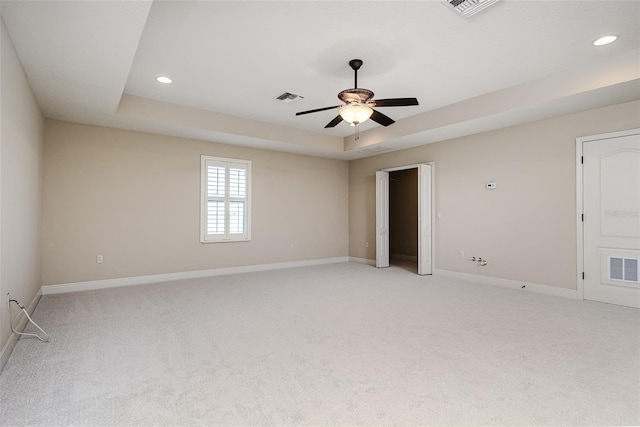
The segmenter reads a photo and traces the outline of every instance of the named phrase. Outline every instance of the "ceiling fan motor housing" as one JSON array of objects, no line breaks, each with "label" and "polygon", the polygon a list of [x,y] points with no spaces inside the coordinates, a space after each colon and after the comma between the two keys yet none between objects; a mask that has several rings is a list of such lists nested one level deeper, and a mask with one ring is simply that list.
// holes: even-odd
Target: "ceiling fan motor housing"
[{"label": "ceiling fan motor housing", "polygon": [[347,104],[356,103],[364,104],[373,98],[374,94],[373,92],[367,89],[361,88],[354,88],[350,89],[344,90],[338,94],[338,98]]}]

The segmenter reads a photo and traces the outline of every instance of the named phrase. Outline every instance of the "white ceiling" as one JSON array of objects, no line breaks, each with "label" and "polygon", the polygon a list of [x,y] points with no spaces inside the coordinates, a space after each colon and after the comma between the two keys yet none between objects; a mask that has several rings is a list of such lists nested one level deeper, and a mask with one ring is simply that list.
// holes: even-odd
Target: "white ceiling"
[{"label": "white ceiling", "polygon": [[[2,1],[0,11],[44,116],[63,120],[346,159],[351,159],[591,108],[640,99],[640,1],[525,1],[503,0],[467,20],[437,1]],[[343,123],[330,130],[323,126],[337,115],[337,109],[296,117],[298,111],[340,104],[336,93],[353,86],[353,73],[347,61],[358,57],[365,62],[358,74],[358,86],[375,91],[376,98],[417,97],[421,105],[379,109],[397,122],[386,129],[371,120],[361,125],[360,140],[355,140],[352,128]],[[590,43],[601,35],[620,34],[619,40],[610,46],[594,47]],[[303,100],[288,104],[272,99],[286,91],[304,96]],[[154,81],[158,75],[169,75],[175,83],[166,86]]]}]

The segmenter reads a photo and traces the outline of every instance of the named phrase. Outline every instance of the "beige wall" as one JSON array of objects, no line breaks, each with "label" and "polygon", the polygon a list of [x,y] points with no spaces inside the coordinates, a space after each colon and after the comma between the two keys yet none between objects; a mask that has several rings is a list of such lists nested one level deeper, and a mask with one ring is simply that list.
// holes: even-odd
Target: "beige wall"
[{"label": "beige wall", "polygon": [[[627,103],[465,137],[350,162],[350,256],[375,259],[375,196],[375,170],[430,161],[435,161],[435,212],[440,214],[435,219],[435,268],[489,276],[572,289],[576,289],[576,192],[575,141],[577,137],[640,127],[640,101]],[[466,256],[479,256],[490,261],[486,267],[480,267],[459,257],[459,251],[464,251]],[[486,191],[483,184],[490,180],[497,181],[497,190]]]},{"label": "beige wall", "polygon": [[4,347],[10,336],[9,314],[6,309],[5,300],[7,292],[25,306],[30,304],[40,288],[41,216],[41,208],[43,119],[38,106],[34,98],[3,22],[0,18],[1,28],[1,58],[0,163],[0,293],[3,303],[0,310],[0,349]]},{"label": "beige wall", "polygon": [[[135,132],[46,120],[45,125],[44,188],[43,284],[52,284],[282,262],[348,256],[348,162]],[[252,240],[248,242],[201,244],[199,240],[200,220],[200,158],[201,154],[252,160]],[[104,255],[104,263],[96,264],[96,254]]]}]

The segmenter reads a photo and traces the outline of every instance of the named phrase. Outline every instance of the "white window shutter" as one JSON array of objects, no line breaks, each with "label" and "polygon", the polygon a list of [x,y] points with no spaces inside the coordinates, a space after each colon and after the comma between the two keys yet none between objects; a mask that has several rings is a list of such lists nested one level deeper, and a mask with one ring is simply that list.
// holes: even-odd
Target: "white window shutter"
[{"label": "white window shutter", "polygon": [[202,198],[201,242],[241,241],[250,239],[249,229],[250,185],[251,161],[202,156]]}]

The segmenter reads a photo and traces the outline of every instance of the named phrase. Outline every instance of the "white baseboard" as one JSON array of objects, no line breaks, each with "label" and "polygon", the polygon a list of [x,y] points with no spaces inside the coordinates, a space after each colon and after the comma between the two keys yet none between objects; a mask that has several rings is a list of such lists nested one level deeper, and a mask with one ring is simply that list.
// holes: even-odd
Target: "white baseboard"
[{"label": "white baseboard", "polygon": [[376,261],[374,260],[356,257],[348,257],[349,262],[352,262],[364,264],[374,266],[376,265]]},{"label": "white baseboard", "polygon": [[[20,336],[12,332],[7,341],[0,352],[0,373],[3,370]],[[32,315],[42,295],[41,289],[39,289],[29,305],[26,309],[30,316]],[[16,330],[21,331],[26,326],[27,320],[26,316],[23,315],[23,319],[16,326]],[[14,310],[12,306],[12,312],[18,314],[19,309],[16,305]],[[10,323],[13,319],[11,317],[9,321]]]},{"label": "white baseboard", "polygon": [[577,290],[525,282],[472,274],[468,273],[464,273],[438,269],[434,269],[434,275],[443,277],[447,277],[479,283],[498,286],[526,291],[548,295],[556,296],[573,299],[578,299],[578,295]]},{"label": "white baseboard", "polygon": [[82,291],[144,284],[189,279],[218,276],[241,273],[254,272],[319,265],[348,262],[350,257],[337,257],[333,258],[328,258],[309,260],[245,266],[183,272],[141,276],[123,278],[99,280],[42,286],[42,295],[48,295]]}]

